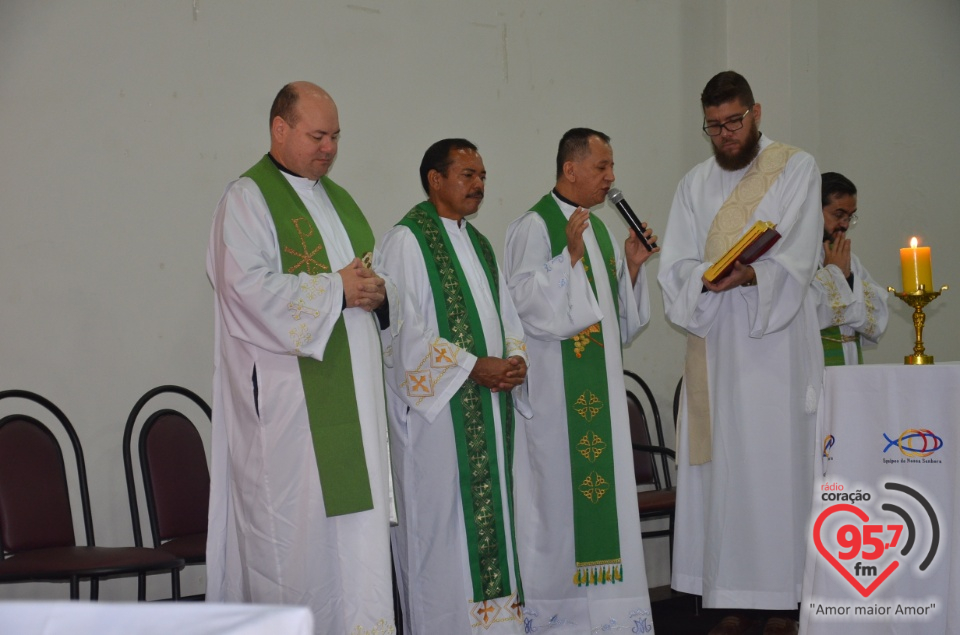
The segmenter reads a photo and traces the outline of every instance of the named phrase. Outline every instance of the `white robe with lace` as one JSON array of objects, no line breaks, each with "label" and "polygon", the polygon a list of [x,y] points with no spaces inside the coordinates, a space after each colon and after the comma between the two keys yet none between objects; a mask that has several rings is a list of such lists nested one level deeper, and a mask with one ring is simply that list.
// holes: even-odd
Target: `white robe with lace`
[{"label": "white robe with lace", "polygon": [[[713,439],[711,463],[689,466],[686,408],[682,399],[678,435],[678,490],[672,585],[676,590],[703,595],[703,606],[769,609],[795,609],[800,597],[817,444],[815,440],[815,413],[822,380],[823,357],[815,306],[808,291],[815,272],[822,235],[819,170],[809,153],[796,152],[760,203],[747,226],[758,220],[775,222],[783,238],[753,266],[758,284],[717,293],[703,291],[702,276],[711,263],[703,260],[704,245],[714,217],[748,168],[734,172],[723,171],[712,158],[696,166],[681,180],[674,199],[662,245],[659,276],[667,319],[686,331],[705,338]],[[772,142],[763,135],[761,149]]]},{"label": "white robe with lace", "polygon": [[[651,314],[644,265],[633,286],[614,238],[620,313],[616,312],[607,276],[600,272],[595,295],[589,284],[582,260],[571,268],[567,248],[554,259],[545,224],[540,215],[530,211],[508,227],[503,267],[525,330],[531,363],[528,378],[533,417],[519,422],[515,468],[517,496],[518,546],[525,596],[525,615],[530,632],[545,632],[555,626],[560,632],[586,634],[622,625],[646,634],[652,623],[639,520],[621,347],[635,338]],[[572,580],[577,569],[574,546],[572,485],[566,399],[563,393],[563,368],[560,343],[599,321],[602,327],[612,429],[619,534],[623,576],[622,583],[578,587]],[[584,232],[584,244],[591,263],[604,263],[592,226]],[[556,199],[567,220],[576,208]]]},{"label": "white robe with lace", "polygon": [[[861,345],[875,345],[885,330],[888,319],[887,290],[875,282],[856,256],[851,252],[851,271],[855,277],[852,289],[837,266],[829,265],[818,270],[810,288],[816,303],[820,329],[836,326],[840,327],[841,335],[850,336],[861,333]],[[855,365],[859,363],[855,341],[842,343],[846,365]],[[819,262],[823,262],[823,246]]]}]

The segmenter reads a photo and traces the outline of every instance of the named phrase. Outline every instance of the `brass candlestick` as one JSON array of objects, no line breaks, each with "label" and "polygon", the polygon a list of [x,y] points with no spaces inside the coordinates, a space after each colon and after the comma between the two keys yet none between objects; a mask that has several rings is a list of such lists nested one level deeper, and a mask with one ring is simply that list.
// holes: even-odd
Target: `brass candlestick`
[{"label": "brass candlestick", "polygon": [[940,291],[927,292],[924,285],[920,283],[918,291],[898,293],[893,287],[888,287],[888,291],[892,293],[914,309],[913,319],[916,335],[916,341],[914,347],[914,354],[905,356],[904,364],[909,365],[934,365],[934,356],[924,354],[925,349],[923,344],[922,335],[925,320],[924,307],[948,289],[947,285],[942,286]]}]

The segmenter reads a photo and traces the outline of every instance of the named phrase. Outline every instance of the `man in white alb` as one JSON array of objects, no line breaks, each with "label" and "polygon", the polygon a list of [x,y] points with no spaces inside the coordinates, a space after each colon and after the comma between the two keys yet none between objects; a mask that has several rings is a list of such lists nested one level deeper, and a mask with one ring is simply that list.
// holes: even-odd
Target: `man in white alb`
[{"label": "man in white alb", "polygon": [[[589,128],[573,128],[563,135],[558,148],[555,188],[508,228],[504,260],[508,284],[524,326],[531,363],[528,379],[533,418],[519,421],[516,461],[518,546],[525,593],[525,617],[530,633],[556,628],[561,632],[586,635],[625,626],[637,633],[653,632],[641,537],[621,347],[634,339],[650,317],[649,294],[644,265],[650,254],[631,230],[622,253],[608,228],[590,209],[601,204],[614,181],[613,154],[608,135]],[[656,242],[650,230],[645,230],[650,242]]]},{"label": "man in white alb", "polygon": [[336,156],[340,131],[337,107],[329,95],[315,84],[296,82],[283,87],[270,110],[271,151],[225,190],[214,217],[206,266],[215,291],[215,360],[210,511],[207,551],[207,599],[211,601],[306,605],[313,611],[316,635],[394,634],[389,541],[390,509],[387,428],[379,330],[389,322],[388,285],[362,262],[371,258],[375,237],[352,197],[326,176]]},{"label": "man in white alb", "polygon": [[527,367],[523,331],[489,242],[465,218],[477,212],[484,197],[485,167],[475,145],[464,139],[443,139],[427,149],[420,166],[421,183],[429,198],[409,211],[384,238],[376,253],[374,267],[395,283],[401,297],[398,319],[382,332],[399,522],[392,536],[405,633],[413,635],[515,635],[523,633],[521,585],[515,554],[512,496],[512,456],[515,410],[523,409],[522,389]]},{"label": "man in white alb", "polygon": [[835,171],[821,174],[821,200],[824,224],[823,246],[819,268],[811,286],[816,302],[826,366],[863,364],[862,347],[863,340],[875,345],[886,328],[888,317],[887,290],[876,283],[852,251],[851,240],[845,235],[857,222],[857,189],[849,179]]},{"label": "man in white alb", "polygon": [[[712,143],[714,156],[688,171],[677,188],[663,241],[659,276],[667,318],[688,333],[678,437],[678,492],[672,587],[702,596],[705,607],[796,611],[800,597],[816,450],[815,415],[824,366],[815,306],[808,291],[817,267],[822,231],[819,171],[811,155],[760,135],[761,107],[743,76],[728,70],[711,78],[701,96],[705,131]],[[783,238],[751,266],[738,263],[727,276],[709,283],[704,274],[757,221],[774,222]],[[796,632],[792,613],[787,617],[766,615],[765,634]],[[752,627],[750,616],[727,617],[712,633],[739,633]]]}]

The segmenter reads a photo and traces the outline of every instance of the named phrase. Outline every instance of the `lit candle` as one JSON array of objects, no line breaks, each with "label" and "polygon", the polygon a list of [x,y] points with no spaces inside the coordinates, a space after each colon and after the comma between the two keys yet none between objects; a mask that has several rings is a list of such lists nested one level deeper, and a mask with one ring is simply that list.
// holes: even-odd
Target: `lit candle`
[{"label": "lit candle", "polygon": [[918,241],[916,237],[911,237],[910,247],[900,249],[903,289],[903,293],[912,293],[918,291],[920,285],[923,284],[927,292],[933,291],[931,259],[931,247],[918,247]]}]

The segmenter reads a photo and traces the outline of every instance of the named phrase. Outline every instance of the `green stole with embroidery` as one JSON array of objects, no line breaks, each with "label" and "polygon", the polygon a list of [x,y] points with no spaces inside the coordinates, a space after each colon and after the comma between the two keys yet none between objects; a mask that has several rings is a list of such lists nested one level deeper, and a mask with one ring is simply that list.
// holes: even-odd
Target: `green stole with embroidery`
[{"label": "green stole with embroidery", "polygon": [[[611,397],[608,387],[605,360],[603,333],[599,321],[572,338],[561,341],[561,351],[570,453],[574,523],[576,570],[572,579],[577,586],[622,582],[622,575],[612,442],[612,426],[609,404]],[[615,255],[609,231],[596,215],[591,214],[590,219],[604,263],[599,263],[600,270],[593,269],[586,249],[582,259],[593,292],[596,298],[596,271],[606,271],[616,313],[614,319],[619,319],[619,299]],[[547,194],[532,208],[545,222],[550,240],[552,257],[559,255],[567,245],[566,227],[568,220],[551,194]],[[619,347],[619,336],[611,344]]]},{"label": "green stole with embroidery", "polygon": [[[824,351],[825,359],[825,366],[841,366],[845,365],[845,356],[843,347],[844,337],[841,332],[839,326],[832,326],[821,330],[821,339]],[[857,355],[859,364],[863,365],[863,359],[860,334],[856,333],[853,340],[847,340],[856,342]]]},{"label": "green stole with embroidery", "polygon": [[[348,339],[342,313],[337,320],[325,348],[323,361],[303,356],[297,357],[327,517],[373,509],[373,502],[362,440]],[[281,252],[283,272],[290,275],[331,273],[329,260],[319,231],[300,197],[266,154],[261,160],[244,174],[256,183],[264,197],[273,219]],[[372,230],[350,194],[325,176],[320,181],[349,237],[354,253],[361,255],[372,252],[374,241]],[[299,320],[298,306],[290,304],[294,320]]]},{"label": "green stole with embroidery", "polygon": [[[509,566],[500,482],[503,477],[506,481],[510,514],[513,518],[512,483],[513,430],[513,407],[510,392],[493,392],[468,378],[449,402],[454,428],[462,506],[473,591],[473,601],[478,602],[510,595]],[[420,246],[434,299],[439,335],[479,358],[490,355],[502,357],[506,351],[488,351],[479,314],[463,270],[444,226],[433,204],[425,201],[412,209],[398,224],[410,229]],[[466,222],[466,230],[482,265],[499,315],[499,283],[497,263],[489,241]],[[498,407],[503,426],[506,464],[501,470],[497,460],[497,445],[493,414],[493,407]],[[517,594],[522,597],[514,544],[514,569],[517,573]]]}]

